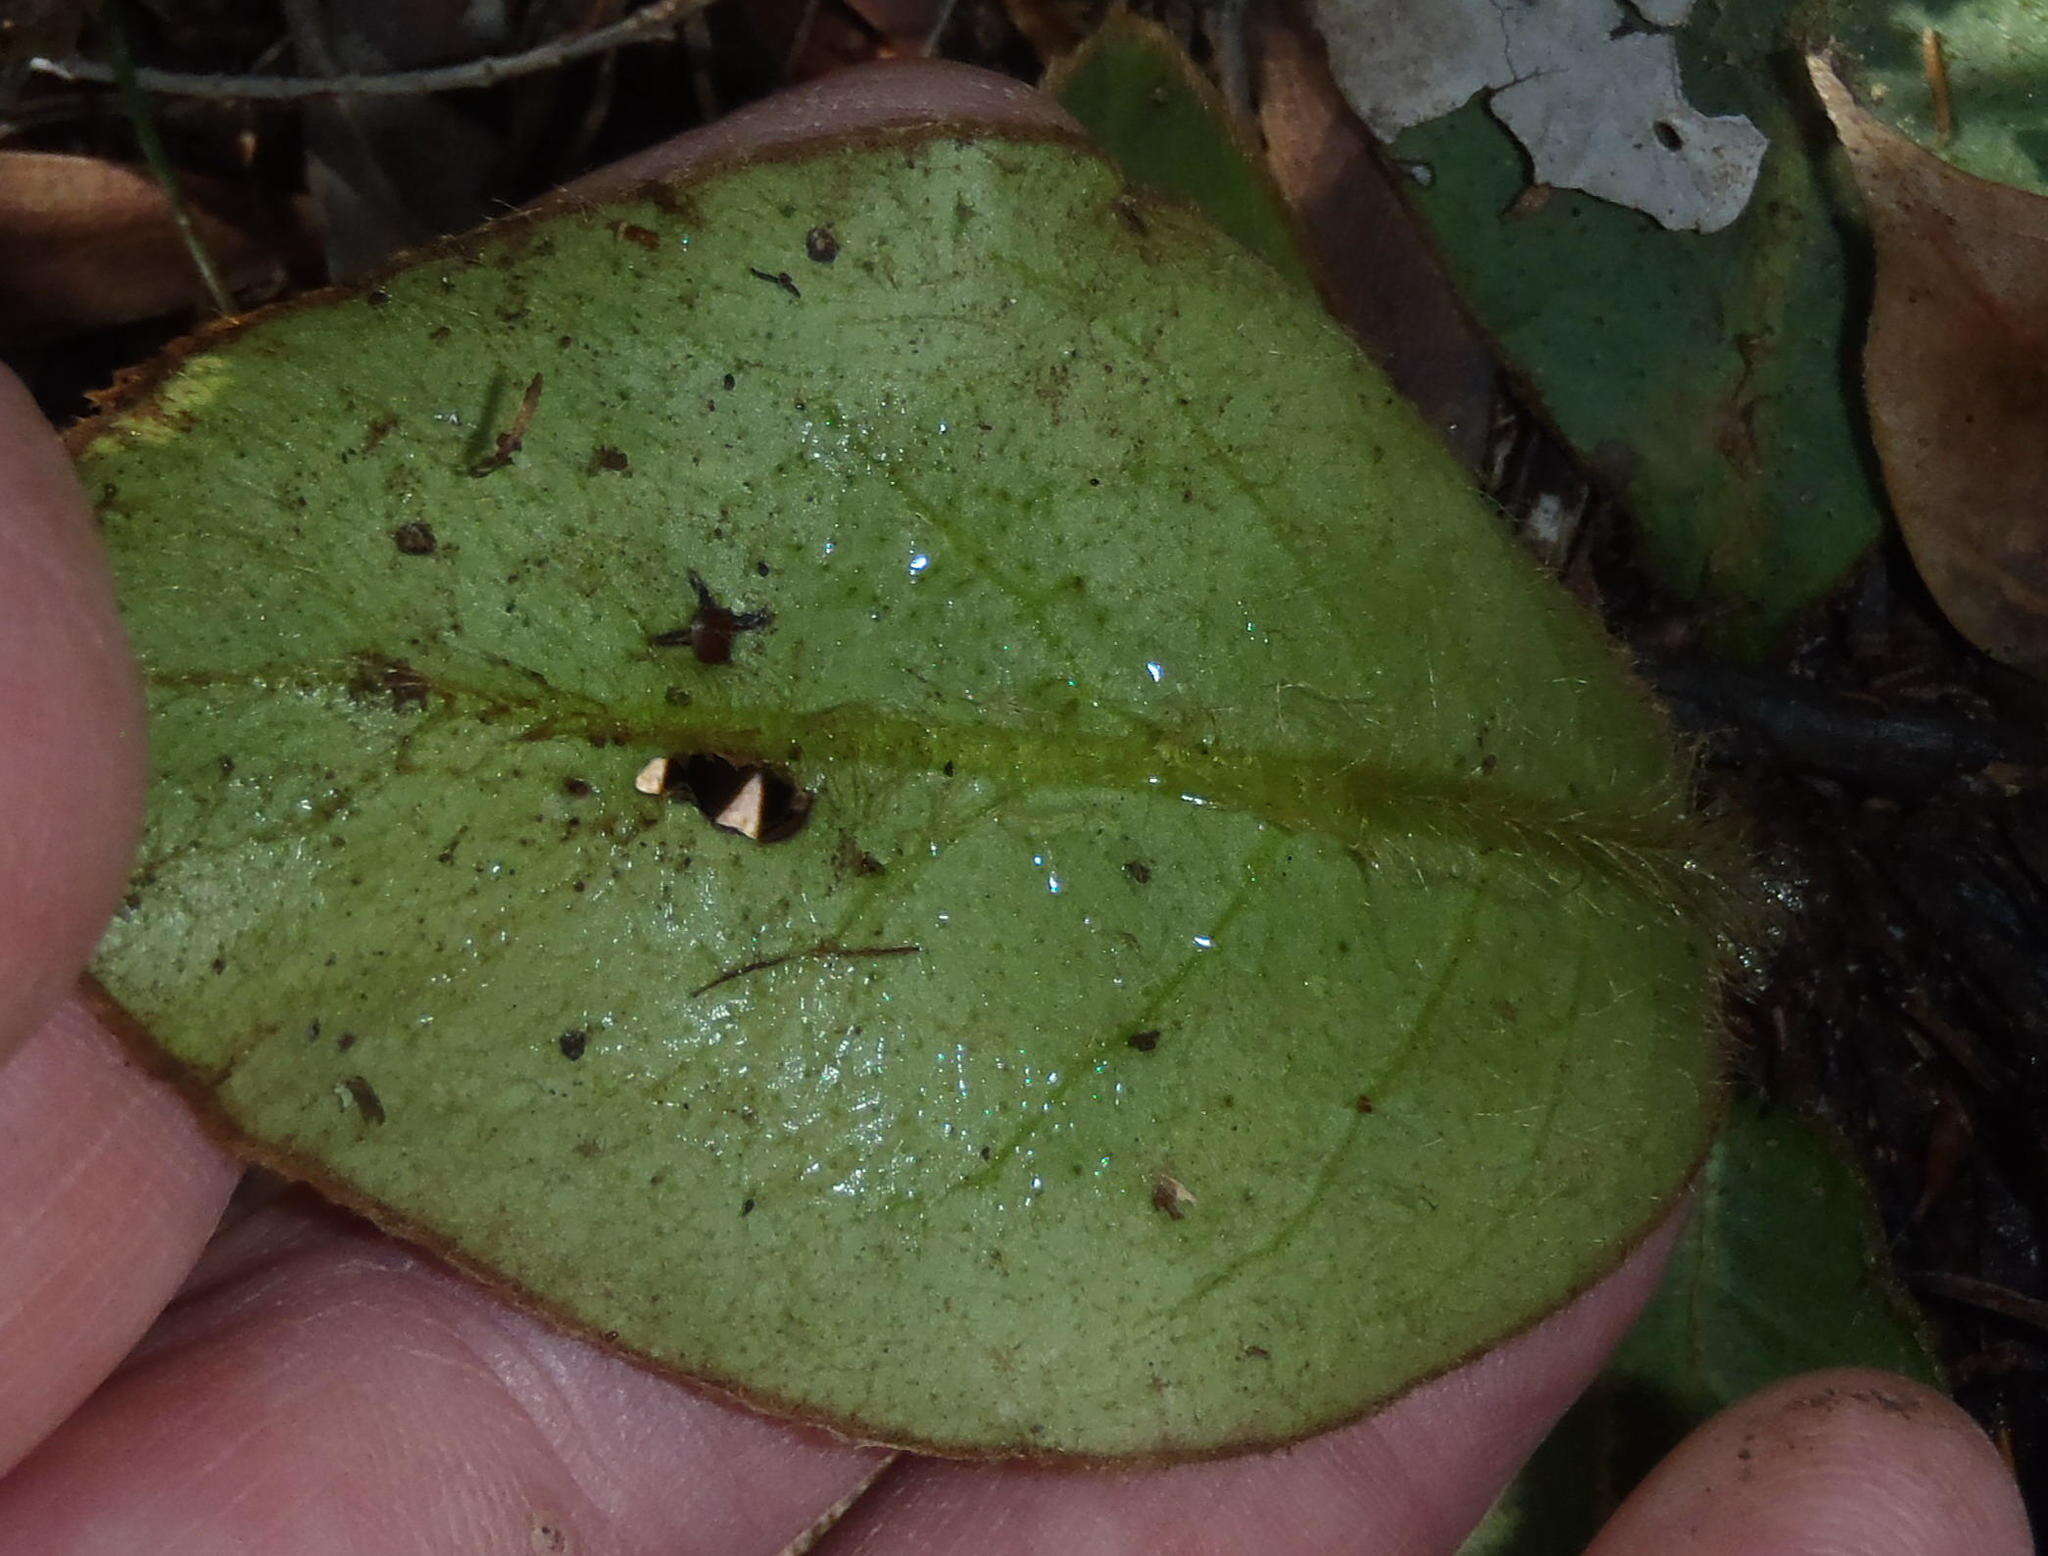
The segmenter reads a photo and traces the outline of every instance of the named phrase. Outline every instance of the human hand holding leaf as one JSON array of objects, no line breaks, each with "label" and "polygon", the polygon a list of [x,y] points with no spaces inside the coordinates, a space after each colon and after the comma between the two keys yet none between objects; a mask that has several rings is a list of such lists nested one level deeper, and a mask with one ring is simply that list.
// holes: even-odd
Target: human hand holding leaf
[{"label": "human hand holding leaf", "polygon": [[1163,1457],[1283,1441],[1339,1422],[1517,1330],[1605,1271],[1666,1210],[1702,1150],[1716,1095],[1706,929],[1692,919],[1704,864],[1658,719],[1592,624],[1511,551],[1445,455],[1320,309],[1181,210],[1147,200],[1065,134],[969,135],[946,124],[820,142],[488,230],[341,299],[199,341],[75,438],[151,688],[157,786],[132,898],[104,942],[95,976],[235,1137],[567,1321],[660,1365],[864,1437],[958,1452]]},{"label": "human hand holding leaf", "polygon": [[[195,1368],[207,1369],[207,1357],[240,1357],[240,1361],[213,1384],[213,1397],[231,1411],[236,1386],[229,1378],[250,1379],[257,1374],[248,1364],[257,1354],[275,1369],[267,1373],[280,1387],[296,1376],[301,1383],[321,1379],[328,1388],[340,1388],[340,1394],[322,1394],[322,1397],[350,1399],[350,1409],[389,1400],[391,1407],[383,1416],[392,1432],[411,1433],[434,1423],[431,1416],[414,1419],[412,1408],[431,1397],[445,1404],[454,1399],[471,1411],[467,1417],[444,1415],[437,1441],[449,1439],[447,1428],[460,1418],[485,1443],[485,1458],[472,1464],[457,1455],[457,1460],[421,1460],[417,1478],[403,1478],[397,1485],[397,1507],[410,1507],[414,1495],[426,1495],[439,1469],[442,1482],[449,1480],[449,1471],[469,1466],[472,1481],[476,1470],[486,1465],[502,1471],[495,1479],[484,1476],[490,1487],[482,1504],[497,1534],[516,1529],[539,1539],[556,1528],[542,1514],[582,1494],[586,1511],[582,1527],[604,1527],[604,1498],[588,1488],[588,1482],[561,1481],[560,1471],[540,1468],[551,1454],[563,1456],[567,1462],[587,1462],[594,1447],[609,1447],[613,1462],[627,1464],[627,1475],[641,1462],[634,1454],[651,1454],[646,1466],[680,1451],[678,1444],[692,1440],[692,1429],[685,1423],[694,1414],[700,1421],[744,1421],[717,1408],[684,1399],[559,1337],[552,1337],[515,1319],[491,1318],[477,1326],[477,1314],[488,1314],[484,1301],[440,1279],[426,1278],[412,1268],[412,1260],[380,1252],[378,1256],[345,1245],[339,1249],[318,1235],[303,1235],[272,1220],[267,1231],[244,1241],[242,1249],[226,1249],[210,1279],[230,1290],[249,1279],[252,1269],[269,1282],[275,1306],[250,1301],[245,1288],[236,1300],[210,1300],[201,1291],[185,1324],[170,1327],[160,1342],[166,1362],[156,1368],[140,1368],[102,1398],[91,1410],[53,1443],[26,1475],[15,1480],[10,1501],[0,1501],[0,1517],[13,1517],[12,1527],[32,1533],[54,1529],[78,1501],[76,1495],[66,1495],[66,1488],[78,1486],[78,1476],[96,1462],[104,1465],[111,1443],[150,1448],[156,1463],[167,1461],[183,1444],[167,1440],[157,1423],[165,1418],[162,1404],[183,1389],[185,1397],[195,1385]],[[528,1386],[520,1393],[520,1357],[532,1357],[543,1375],[559,1378],[568,1398],[588,1398],[593,1390],[611,1390],[621,1409],[614,1421],[644,1425],[664,1420],[666,1427],[651,1437],[633,1434],[630,1448],[624,1435],[607,1438],[585,1426],[561,1430],[543,1426],[541,1441],[525,1439],[540,1458],[523,1458],[510,1450],[491,1424],[505,1418],[491,1413],[520,1398],[536,1398]],[[1534,1396],[1534,1413],[1539,1416],[1553,1397],[1556,1402],[1571,1391],[1574,1376],[1589,1364],[1588,1352],[1604,1340],[1603,1330],[1612,1333],[1618,1315],[1612,1306],[1587,1308],[1592,1317],[1546,1330],[1547,1339],[1533,1337],[1529,1347],[1519,1347],[1521,1364],[1489,1367],[1494,1388],[1530,1390]],[[1360,1430],[1348,1439],[1371,1454],[1370,1443],[1397,1443],[1407,1441],[1409,1452],[1429,1452],[1423,1422],[1436,1421],[1438,1429],[1472,1440],[1478,1421],[1488,1412],[1486,1386],[1474,1395],[1469,1386],[1416,1393],[1404,1409],[1408,1435],[1400,1433],[1401,1414]],[[770,1441],[757,1426],[756,1435],[715,1425],[694,1428],[694,1439],[711,1450],[704,1460],[705,1486],[680,1486],[659,1497],[649,1497],[649,1489],[642,1483],[632,1496],[613,1486],[609,1512],[626,1520],[611,1527],[653,1528],[659,1519],[688,1517],[690,1498],[711,1483],[711,1469],[720,1459],[733,1469],[732,1454],[739,1454],[742,1465],[749,1450],[745,1443],[761,1445]],[[406,1368],[394,1368],[395,1359],[406,1355],[406,1344],[394,1348],[386,1343],[394,1335],[410,1337],[429,1355],[448,1353],[445,1342],[454,1339],[474,1357],[492,1357],[476,1376],[483,1394],[463,1394],[463,1390],[440,1390],[438,1384],[422,1384],[419,1393],[406,1390],[400,1383],[408,1378]],[[1426,1521],[1434,1529],[1431,1538],[1453,1538],[1461,1507],[1468,1507],[1472,1512],[1482,1503],[1491,1469],[1487,1468],[1487,1459],[1502,1467],[1516,1455],[1516,1444],[1530,1435],[1530,1418],[1517,1412],[1516,1419],[1504,1421],[1475,1457],[1480,1467],[1470,1480],[1462,1480],[1455,1496],[1442,1501],[1442,1511]],[[797,1447],[794,1438],[787,1450],[777,1449],[757,1464],[772,1464],[777,1483],[804,1489],[803,1486],[823,1486],[831,1476],[841,1476],[845,1485],[866,1472],[866,1460],[823,1447]],[[348,702],[345,687],[340,690],[340,702],[348,702],[346,708],[340,708],[346,727],[359,715],[377,728],[377,721],[430,718],[433,710],[413,705],[412,683],[389,675],[389,666],[375,685],[357,689],[378,694],[387,703],[382,709],[367,702]],[[1230,1483],[1243,1488],[1263,1483],[1269,1491],[1288,1485],[1288,1477],[1328,1460],[1274,1460],[1274,1462],[1247,1462],[1247,1464],[1266,1464],[1268,1468],[1245,1468],[1245,1470],[1184,1470],[1182,1476],[1204,1476],[1204,1480],[1181,1481],[1182,1517],[1186,1517],[1186,1491],[1204,1483],[1213,1490]],[[355,1089],[344,1082],[345,1095],[327,1095],[325,1101],[363,1135],[398,1123],[397,1088],[388,1093],[375,1089],[375,1080],[352,1070],[357,1077],[370,1084],[385,1115],[380,1125],[368,1113]],[[310,1311],[339,1323],[347,1312],[372,1312],[378,1316],[370,1329],[359,1334],[362,1341],[374,1341],[378,1344],[337,1354],[334,1349],[322,1349],[318,1325],[306,1325],[305,1318]],[[744,859],[752,866],[756,858],[774,858],[773,851],[727,835],[708,834],[699,816],[679,808],[674,813],[659,813],[658,826],[675,821],[698,827],[698,835],[733,850],[755,850]],[[112,1487],[117,1503],[139,1510],[147,1500],[143,1492],[163,1499],[170,1494],[170,1484],[124,1476]],[[1121,1517],[1107,1502],[1092,1495],[1075,1495],[1071,1489],[1040,1495],[1033,1504],[1043,1513],[1057,1503],[1090,1509],[1090,1516]],[[1177,1497],[1162,1481],[1158,1496],[1136,1485],[1122,1503],[1124,1510],[1147,1506],[1153,1517],[1162,1517]],[[829,781],[839,775],[832,765],[829,738],[821,775],[798,771],[805,784],[819,794],[819,808],[831,803],[831,796],[841,791]],[[559,1036],[565,1036],[567,1030],[555,1035],[554,1065],[589,1065],[593,1049],[587,1043],[579,1059],[568,1056]],[[433,559],[401,550],[387,529],[378,538],[391,547],[391,558],[415,565]],[[1183,1226],[1195,1221],[1206,1205],[1198,1203],[1179,1223],[1147,1203],[1144,1207],[1160,1224]],[[225,1022],[265,1020],[247,1005],[222,1005]],[[905,1497],[913,1500],[920,1480],[931,1484],[924,1471],[905,1476],[896,1508],[903,1511]],[[1563,860],[1546,860],[1549,875],[1577,862],[1594,880],[1603,880],[1591,864],[1572,859],[1568,849]],[[1033,1499],[1029,1480],[1008,1480],[1013,1508]],[[828,813],[819,809],[802,835],[777,848],[800,850]],[[1389,1097],[1398,1093],[1382,1087],[1381,1097],[1373,1097],[1374,1115],[1356,1111],[1356,1093],[1352,1097],[1352,1115],[1360,1120],[1373,1120]],[[819,965],[837,960],[824,954],[809,954],[761,972],[779,974],[782,967],[817,962]],[[1341,1519],[1341,1497],[1317,1499],[1317,1507],[1332,1519]],[[501,481],[520,469],[520,460],[486,477],[463,476],[467,481]],[[414,1548],[452,1548],[446,1544],[419,1544],[432,1541],[432,1531],[420,1532],[424,1525],[414,1525]],[[547,413],[545,399],[520,455],[533,446]],[[1246,719],[1263,719],[1270,728],[1283,723],[1287,711],[1258,712]],[[1340,1475],[1341,1485],[1331,1481],[1331,1490],[1356,1496],[1361,1487]],[[1202,1377],[1189,1386],[1202,1386],[1202,1388],[1223,1388],[1226,1392],[1236,1387],[1228,1375],[1222,1385]],[[1129,887],[1150,889],[1159,883],[1159,871],[1141,883],[1126,871]],[[658,1536],[635,1537],[639,1544],[627,1544],[625,1533],[615,1537],[616,1548],[638,1548]],[[1149,1052],[1142,1047],[1129,1049],[1135,1056],[1158,1056],[1168,1051],[1163,1041]],[[1063,897],[1064,893],[1053,893],[1044,878],[1035,878],[1034,891],[1042,891],[1044,897]],[[348,1299],[322,1303],[322,1282],[328,1280],[328,1297],[348,1292]],[[720,590],[735,606],[753,606],[733,590]],[[496,1407],[487,1407],[482,1400],[498,1389],[504,1397]],[[625,764],[625,782],[618,782],[618,792],[629,792],[632,764]],[[1112,809],[1121,804],[1111,787],[1103,809]],[[429,669],[415,658],[407,661],[423,679]],[[339,1286],[318,1272],[344,1271]],[[55,1539],[35,1544],[31,1548],[63,1548]],[[1530,852],[1534,848],[1528,839],[1519,840],[1516,852]],[[712,569],[702,569],[713,587],[720,583]],[[425,751],[406,751],[408,761],[417,755],[432,755],[432,746]],[[441,546],[447,531],[436,527],[436,549]],[[211,974],[211,958],[207,958],[207,976],[225,980],[227,973]],[[1616,870],[1617,877],[1628,883],[1633,877],[1628,870]],[[1431,830],[1417,820],[1417,835],[1427,837]],[[1158,1531],[1159,1523],[1123,1526]],[[922,964],[925,955],[902,959],[905,964]],[[745,647],[735,654],[735,663],[745,665]],[[776,1507],[789,1507],[802,1497],[776,1502]],[[528,747],[545,747],[549,741],[523,741]],[[605,1532],[592,1535],[591,1544],[610,1538]],[[266,1312],[277,1321],[267,1328],[262,1324]],[[746,1548],[735,1541],[712,1548]],[[379,1296],[377,1303],[361,1299],[370,1291]],[[761,755],[760,751],[734,751],[749,758]],[[588,798],[563,789],[563,798]],[[788,605],[778,612],[780,622],[786,622]],[[1245,1509],[1245,1517],[1257,1517],[1257,1507]],[[369,1523],[350,1523],[350,1529],[367,1529]],[[337,755],[346,755],[346,745],[332,747]],[[797,758],[784,758],[783,765],[796,767]],[[298,1424],[301,1431],[311,1424],[311,1416]],[[300,698],[301,702],[319,702],[319,696]],[[309,626],[309,637],[317,637],[317,626]],[[262,1512],[262,1499],[249,1504]],[[950,1386],[974,1386],[946,1379]],[[297,1304],[297,1319],[291,1319],[292,1304]],[[406,725],[384,726],[406,732]],[[400,1548],[389,1541],[378,1548]],[[1548,876],[1538,876],[1538,891]],[[123,1460],[133,1468],[133,1453]],[[287,708],[293,706],[293,698],[282,700]],[[677,622],[661,622],[663,631]],[[760,1206],[742,1220],[760,1214]],[[614,747],[586,747],[611,752]],[[276,1402],[283,1402],[281,1394],[271,1394]],[[978,1399],[972,1409],[985,1409]],[[874,878],[855,869],[856,876]],[[348,1412],[333,1419],[348,1420]],[[1207,807],[1190,807],[1197,814]],[[881,878],[887,878],[887,859]],[[1329,1548],[1329,1542],[1310,1548]],[[526,1516],[526,1523],[510,1520]],[[197,1471],[193,1460],[183,1460]],[[227,1392],[221,1392],[221,1382],[227,1384]],[[1132,1537],[1143,1541],[1143,1532]],[[479,989],[481,995],[489,995],[487,989]],[[342,1439],[336,1439],[336,1447],[342,1447]],[[106,1495],[106,1488],[100,1486],[100,1495]],[[156,1426],[156,1435],[146,1435]],[[1246,1539],[1251,1525],[1245,1525]]]}]

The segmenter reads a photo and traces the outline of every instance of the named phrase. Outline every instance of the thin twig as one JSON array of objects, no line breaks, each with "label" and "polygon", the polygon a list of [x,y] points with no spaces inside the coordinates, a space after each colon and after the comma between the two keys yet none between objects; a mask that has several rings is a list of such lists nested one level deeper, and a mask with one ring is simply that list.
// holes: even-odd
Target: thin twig
[{"label": "thin twig", "polygon": [[1932,27],[1923,29],[1921,39],[1923,69],[1930,91],[1937,144],[1946,146],[1954,136],[1954,121],[1950,82],[1942,34]]},{"label": "thin twig", "polygon": [[808,958],[829,960],[840,959],[887,958],[921,954],[921,946],[912,944],[863,947],[842,947],[829,941],[816,946],[749,962],[725,970],[709,981],[690,991],[689,998],[696,998],[730,981]]},{"label": "thin twig", "polygon": [[1912,1283],[1922,1289],[1951,1300],[1966,1303],[2042,1329],[2048,1329],[2048,1302],[1981,1278],[1942,1272],[1924,1272],[1911,1277]]},{"label": "thin twig", "polygon": [[707,18],[699,14],[689,18],[683,26],[682,35],[688,61],[693,92],[700,116],[706,123],[721,116],[721,109],[717,87],[713,72],[713,43]]},{"label": "thin twig", "polygon": [[191,217],[175,167],[171,163],[160,136],[146,90],[138,81],[124,2],[107,5],[104,13],[114,53],[113,75],[131,121],[142,157],[164,191],[170,215],[192,262],[217,311],[223,316],[235,313],[235,300]]},{"label": "thin twig", "polygon": [[[608,27],[579,35],[560,37],[522,52],[414,71],[322,77],[301,75],[265,77],[189,73],[141,68],[134,71],[140,89],[156,94],[223,100],[298,100],[327,97],[419,94],[490,86],[624,46],[672,39],[684,19],[707,7],[713,0],[657,0]],[[93,60],[37,58],[29,63],[36,72],[72,82],[112,85],[117,79],[113,65]]]},{"label": "thin twig", "polygon": [[792,79],[798,62],[809,43],[821,6],[821,0],[806,0],[798,19],[782,64],[781,77],[785,82]]},{"label": "thin twig", "polygon": [[1222,96],[1233,111],[1249,119],[1254,111],[1246,46],[1246,0],[1218,0],[1214,7],[1204,13],[1202,24],[1208,38]]},{"label": "thin twig", "polygon": [[[309,107],[309,157],[327,163],[330,175],[374,215],[379,240],[371,247],[387,252],[430,234],[419,231],[352,101],[344,99],[327,108]],[[342,73],[328,42],[326,19],[317,0],[280,0],[298,63],[308,75],[331,80]],[[328,231],[328,260],[338,279],[365,265],[360,242],[335,243],[335,190],[314,183]],[[341,144],[331,144],[314,119],[333,127]]]},{"label": "thin twig", "polygon": [[929,29],[920,51],[920,57],[928,58],[933,57],[952,21],[957,7],[957,0],[942,0],[939,13]]},{"label": "thin twig", "polygon": [[612,108],[617,78],[617,53],[609,51],[599,56],[587,102],[576,126],[554,157],[560,181],[564,181],[585,164],[589,150],[596,141]]}]

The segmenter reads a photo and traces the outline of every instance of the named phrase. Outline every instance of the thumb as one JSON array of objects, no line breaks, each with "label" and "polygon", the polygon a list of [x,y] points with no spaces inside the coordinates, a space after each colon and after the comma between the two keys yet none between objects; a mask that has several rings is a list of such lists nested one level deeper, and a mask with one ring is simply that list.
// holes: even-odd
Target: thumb
[{"label": "thumb", "polygon": [[1753,1552],[1852,1551],[1871,1556],[2025,1556],[2034,1549],[2016,1484],[1997,1451],[1964,1412],[1945,1397],[1901,1377],[1866,1369],[1842,1369],[1789,1379],[1736,1404],[1693,1433],[1629,1498],[1588,1552],[1592,1556],[1730,1556]]},{"label": "thumb", "polygon": [[50,1013],[83,966],[118,898],[138,828],[145,763],[143,721],[136,682],[93,523],[65,453],[19,382],[0,368],[0,1025],[2,1060]]}]

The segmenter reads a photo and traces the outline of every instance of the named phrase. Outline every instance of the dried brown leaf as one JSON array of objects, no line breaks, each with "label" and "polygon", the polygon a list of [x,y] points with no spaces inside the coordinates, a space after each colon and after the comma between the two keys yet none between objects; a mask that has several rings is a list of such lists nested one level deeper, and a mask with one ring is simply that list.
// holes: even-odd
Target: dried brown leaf
[{"label": "dried brown leaf", "polygon": [[1484,339],[1463,313],[1437,260],[1393,184],[1368,132],[1337,91],[1319,43],[1292,6],[1266,5],[1260,15],[1260,121],[1274,178],[1301,223],[1328,303],[1467,466],[1476,467],[1484,455],[1494,395],[1494,365]]},{"label": "dried brown leaf", "polygon": [[[203,306],[208,299],[160,185],[144,170],[89,157],[26,151],[0,151],[0,285],[0,336],[11,342],[41,341]],[[192,210],[199,234],[237,294],[269,292],[283,281],[283,263],[255,226]],[[201,205],[216,205],[206,180],[187,180],[187,196]]]},{"label": "dried brown leaf", "polygon": [[1808,66],[1852,167],[1868,213],[1877,255],[1874,302],[1864,360],[1866,397],[1889,494],[1916,564],[1954,626],[1990,655],[2038,676],[2048,676],[2048,198],[1963,173],[1889,129],[1858,106],[1824,60],[1812,58]]},{"label": "dried brown leaf", "polygon": [[1071,52],[1093,31],[1102,8],[1088,0],[1002,0],[1010,21],[1043,59],[1050,61]]}]

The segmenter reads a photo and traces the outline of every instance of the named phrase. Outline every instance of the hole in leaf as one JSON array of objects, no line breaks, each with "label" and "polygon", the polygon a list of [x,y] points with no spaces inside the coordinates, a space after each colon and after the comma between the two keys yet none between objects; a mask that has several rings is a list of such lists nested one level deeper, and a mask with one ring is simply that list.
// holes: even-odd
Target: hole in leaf
[{"label": "hole in leaf", "polygon": [[1678,130],[1667,121],[1660,120],[1653,123],[1653,132],[1659,144],[1668,150],[1677,151],[1683,148],[1684,142]]},{"label": "hole in leaf", "polygon": [[660,789],[675,799],[690,801],[714,827],[763,843],[775,843],[794,837],[807,824],[814,798],[785,773],[766,765],[737,763],[711,752],[668,757]]}]

